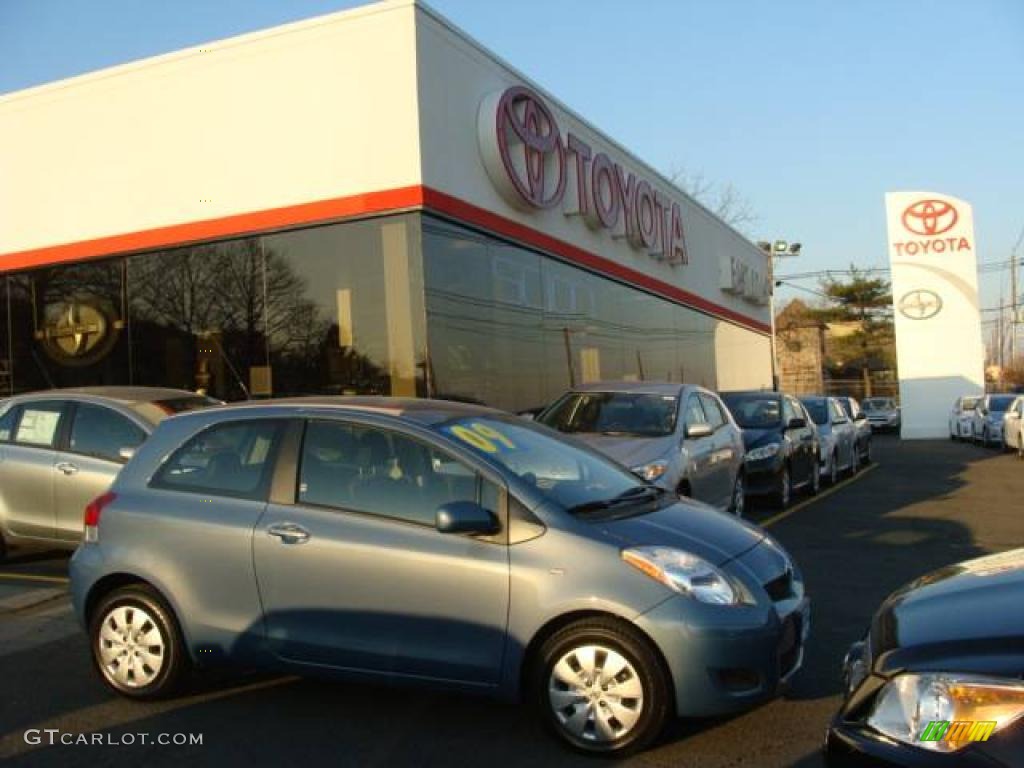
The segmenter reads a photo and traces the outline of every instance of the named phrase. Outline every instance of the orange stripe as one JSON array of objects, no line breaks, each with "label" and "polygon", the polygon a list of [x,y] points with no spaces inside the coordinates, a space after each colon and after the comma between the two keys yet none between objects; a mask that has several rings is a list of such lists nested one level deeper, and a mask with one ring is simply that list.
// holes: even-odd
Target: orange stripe
[{"label": "orange stripe", "polygon": [[322,223],[332,220],[422,207],[424,187],[418,185],[408,187],[332,199],[156,228],[132,233],[81,241],[0,255],[0,273],[75,260],[103,257],[171,246],[176,247],[202,241],[262,232],[305,224]]},{"label": "orange stripe", "polygon": [[406,187],[241,214],[0,255],[0,273],[66,262],[172,247],[242,235],[249,235],[303,225],[321,224],[335,220],[407,210],[428,209],[545,251],[588,269],[641,288],[676,302],[765,334],[771,332],[768,325],[690,292],[457,198],[421,185]]}]

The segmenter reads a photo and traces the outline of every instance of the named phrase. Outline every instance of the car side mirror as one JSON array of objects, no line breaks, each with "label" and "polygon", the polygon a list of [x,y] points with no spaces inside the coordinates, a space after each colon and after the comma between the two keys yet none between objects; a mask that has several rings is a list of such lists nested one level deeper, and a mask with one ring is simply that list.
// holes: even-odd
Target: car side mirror
[{"label": "car side mirror", "polygon": [[500,524],[495,514],[475,502],[467,501],[452,501],[439,506],[436,511],[435,522],[436,528],[439,532],[449,534],[492,535],[500,531]]},{"label": "car side mirror", "polygon": [[789,420],[787,425],[787,429],[801,429],[806,427],[807,423],[805,419],[801,417],[794,417]]},{"label": "car side mirror", "polygon": [[709,436],[713,434],[713,430],[710,424],[704,423],[699,423],[686,426],[686,439],[695,439]]},{"label": "car side mirror", "polygon": [[136,448],[132,446],[124,446],[119,449],[118,454],[120,458],[127,462],[134,456],[136,452]]}]

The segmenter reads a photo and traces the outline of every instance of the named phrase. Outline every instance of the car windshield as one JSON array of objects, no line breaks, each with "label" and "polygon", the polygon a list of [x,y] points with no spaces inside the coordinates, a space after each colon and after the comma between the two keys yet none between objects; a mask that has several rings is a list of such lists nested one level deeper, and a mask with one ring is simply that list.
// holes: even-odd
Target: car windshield
[{"label": "car windshield", "polygon": [[966,397],[962,399],[961,406],[961,411],[973,411],[976,407],[981,397]]},{"label": "car windshield", "polygon": [[801,400],[802,403],[810,415],[815,424],[819,425],[823,425],[828,423],[827,405],[825,400]]},{"label": "car windshield", "polygon": [[989,405],[990,411],[995,412],[1005,412],[1016,398],[1016,395],[1005,395],[1003,396],[994,396],[990,398]]},{"label": "car windshield", "polygon": [[893,410],[895,406],[893,400],[886,398],[869,398],[862,401],[862,406],[865,411],[886,411]]},{"label": "car windshield", "polygon": [[434,426],[435,430],[464,444],[489,462],[514,475],[534,487],[544,496],[571,512],[589,508],[609,509],[613,502],[620,499],[650,500],[644,489],[651,491],[651,497],[660,492],[628,471],[600,455],[580,447],[544,429],[525,422],[520,423],[482,416],[447,421]]},{"label": "car windshield", "polygon": [[757,394],[724,394],[722,398],[739,426],[746,429],[767,429],[781,426],[781,403],[779,398]]},{"label": "car windshield", "polygon": [[196,410],[220,404],[220,401],[204,395],[196,395],[194,396],[184,396],[176,398],[171,398],[154,401],[153,403],[170,415]]},{"label": "car windshield", "polygon": [[569,393],[541,415],[538,420],[542,423],[563,432],[574,433],[592,433],[646,437],[657,437],[670,434],[675,430],[678,405],[678,396],[665,394],[609,392],[585,392],[581,393]]}]

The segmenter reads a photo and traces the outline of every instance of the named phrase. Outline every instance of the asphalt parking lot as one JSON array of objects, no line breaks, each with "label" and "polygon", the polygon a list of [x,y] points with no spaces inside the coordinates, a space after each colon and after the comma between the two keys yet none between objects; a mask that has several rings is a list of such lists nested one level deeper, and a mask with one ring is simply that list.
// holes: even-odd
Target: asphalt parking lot
[{"label": "asphalt parking lot", "polygon": [[[6,765],[189,765],[333,763],[343,765],[594,765],[596,761],[569,753],[544,735],[526,708],[460,696],[279,677],[233,677],[210,680],[184,699],[150,704],[131,703],[108,693],[91,671],[84,638],[73,621],[62,581],[67,556],[47,554],[20,556],[0,567],[0,754]],[[885,437],[875,440],[877,464],[825,496],[781,514],[755,508],[750,517],[765,523],[801,564],[814,602],[812,635],[803,670],[785,697],[734,718],[677,723],[655,748],[627,762],[634,765],[715,766],[822,766],[819,749],[827,722],[839,703],[839,663],[848,644],[860,636],[875,607],[886,594],[915,576],[951,562],[1024,545],[1024,464],[1012,456],[949,442],[904,443]],[[26,729],[55,729],[75,735],[102,732],[121,745],[48,746],[44,731],[39,744],[26,743]],[[155,740],[158,734],[202,734],[202,743],[187,746],[139,744],[142,732]]]}]

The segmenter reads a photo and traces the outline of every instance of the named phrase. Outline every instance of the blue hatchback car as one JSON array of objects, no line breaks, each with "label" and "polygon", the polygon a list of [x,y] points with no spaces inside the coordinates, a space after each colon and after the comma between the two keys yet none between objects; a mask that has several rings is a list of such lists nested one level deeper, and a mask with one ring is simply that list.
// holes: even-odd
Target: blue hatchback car
[{"label": "blue hatchback car", "polygon": [[85,511],[86,538],[71,560],[72,596],[99,674],[113,690],[133,698],[172,695],[190,668],[229,662],[369,680],[403,681],[530,700],[553,733],[582,751],[618,754],[641,749],[655,738],[669,718],[727,713],[770,698],[800,666],[809,624],[809,605],[799,570],[782,548],[757,527],[648,484],[603,456],[547,428],[486,408],[447,402],[375,398],[272,401],[211,409],[165,420],[122,471],[111,489]]}]

